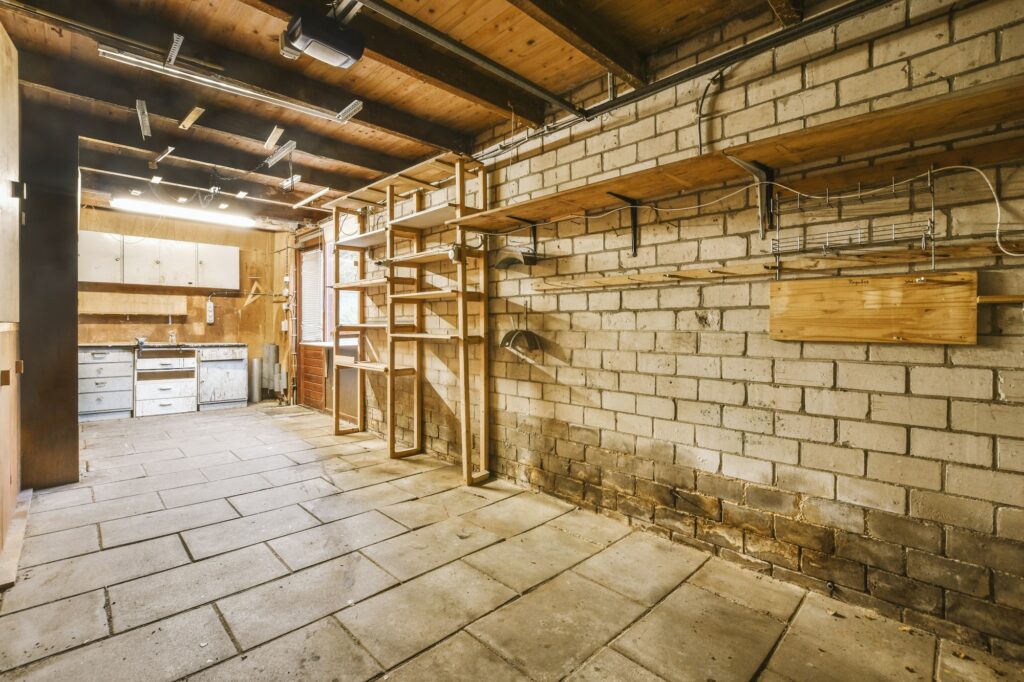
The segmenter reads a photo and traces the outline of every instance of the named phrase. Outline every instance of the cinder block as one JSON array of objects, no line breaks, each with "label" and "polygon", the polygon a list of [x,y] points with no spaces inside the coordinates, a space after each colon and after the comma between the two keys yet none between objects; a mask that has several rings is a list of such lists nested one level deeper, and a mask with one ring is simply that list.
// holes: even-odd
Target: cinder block
[{"label": "cinder block", "polygon": [[904,513],[906,506],[906,490],[901,487],[864,479],[853,478],[846,476],[837,476],[837,499],[856,505],[896,513]]},{"label": "cinder block", "polygon": [[991,532],[993,527],[993,505],[987,502],[955,496],[950,494],[920,490],[912,490],[910,497],[910,514],[915,517],[946,524],[963,527],[985,532]]}]

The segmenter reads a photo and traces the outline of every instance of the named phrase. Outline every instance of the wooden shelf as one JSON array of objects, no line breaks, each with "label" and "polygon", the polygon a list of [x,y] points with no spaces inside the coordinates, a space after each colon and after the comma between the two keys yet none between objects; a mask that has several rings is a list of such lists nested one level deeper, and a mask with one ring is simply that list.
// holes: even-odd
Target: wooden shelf
[{"label": "wooden shelf", "polygon": [[[337,328],[338,334],[357,334],[363,331],[374,330],[387,330],[387,321],[375,321],[373,322],[356,323],[339,325]],[[411,322],[400,322],[395,325],[396,330],[412,332],[416,330],[416,325]]]},{"label": "wooden shelf", "polygon": [[[389,278],[385,277],[380,277],[339,283],[332,285],[336,290],[354,291],[371,288],[385,286],[389,283]],[[416,283],[416,278],[400,277],[390,278],[390,282],[399,285],[411,285]]]},{"label": "wooden shelf", "polygon": [[340,238],[335,242],[339,247],[356,248],[370,248],[385,245],[388,228],[382,228],[377,230],[355,235]]},{"label": "wooden shelf", "polygon": [[[411,341],[446,342],[456,341],[461,337],[456,333],[433,334],[431,333],[392,333],[389,337],[393,340],[404,341],[402,340]],[[482,337],[478,335],[471,335],[467,337],[467,341],[471,343],[481,343]]]},{"label": "wooden shelf", "polygon": [[[423,264],[437,262],[457,262],[458,258],[451,260],[452,248],[447,248],[442,250],[432,250],[416,253],[400,255],[393,258],[392,262],[398,265]],[[460,251],[463,256],[474,258],[480,258],[484,256],[486,252],[478,249],[464,248],[463,250],[456,249],[456,254]]]},{"label": "wooden shelf", "polygon": [[[452,300],[456,300],[460,294],[458,291],[448,290],[430,290],[432,291],[412,292],[392,295],[391,299],[398,302],[406,302]],[[481,294],[478,292],[465,292],[466,301],[481,301]]]},{"label": "wooden shelf", "polygon": [[[458,205],[454,203],[446,203],[395,219],[390,222],[390,226],[423,230],[435,227],[442,227],[448,222],[456,219]],[[479,209],[464,206],[462,210],[464,216],[479,213]]]},{"label": "wooden shelf", "polygon": [[678,161],[495,209],[480,212],[448,223],[479,231],[502,231],[532,222],[539,223],[626,205],[611,194],[627,196],[639,201],[650,201],[728,182],[741,181],[750,177],[731,157],[779,169],[907,143],[911,141],[955,134],[1020,119],[1024,103],[1024,77],[1017,76],[953,93],[851,117]]},{"label": "wooden shelf", "polygon": [[475,171],[483,167],[481,163],[453,152],[445,152],[403,170],[380,179],[325,204],[326,208],[338,208],[350,211],[355,211],[367,207],[385,207],[387,187],[394,186],[396,195],[401,198],[418,191],[425,190],[429,191],[443,187],[449,184],[454,175],[454,163],[461,158],[464,162],[466,171]]},{"label": "wooden shelf", "polygon": [[[336,359],[336,365],[341,367],[360,370],[372,373],[384,374],[388,374],[389,371],[385,363],[361,361],[356,361],[351,358],[342,356]],[[415,374],[415,369],[411,367],[395,367],[392,373],[395,376],[407,376]]]}]

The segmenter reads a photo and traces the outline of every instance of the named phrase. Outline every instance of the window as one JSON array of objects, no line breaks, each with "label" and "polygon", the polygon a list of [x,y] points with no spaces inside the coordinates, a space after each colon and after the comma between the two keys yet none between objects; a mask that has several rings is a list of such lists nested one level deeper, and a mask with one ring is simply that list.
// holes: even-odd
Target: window
[{"label": "window", "polygon": [[323,250],[319,248],[303,250],[300,254],[300,342],[324,341],[323,312],[324,287],[323,274]]}]

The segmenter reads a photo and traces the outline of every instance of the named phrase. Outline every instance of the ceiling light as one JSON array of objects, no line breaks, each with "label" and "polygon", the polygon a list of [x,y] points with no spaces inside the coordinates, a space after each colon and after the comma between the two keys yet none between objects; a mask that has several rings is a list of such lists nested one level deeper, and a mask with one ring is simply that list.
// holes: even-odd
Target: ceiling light
[{"label": "ceiling light", "polygon": [[348,68],[355,64],[363,55],[365,44],[363,36],[354,30],[338,26],[336,22],[311,13],[303,15],[296,15],[290,21],[279,42],[284,49],[301,52],[315,59],[336,67]]},{"label": "ceiling light", "polygon": [[281,189],[287,192],[292,191],[297,183],[301,180],[301,175],[296,174],[282,181],[280,185]]},{"label": "ceiling light", "polygon": [[264,163],[267,168],[271,168],[279,161],[287,155],[294,151],[296,147],[296,142],[293,140],[285,143],[279,147],[269,156],[265,159]]},{"label": "ceiling light", "polygon": [[141,196],[142,192],[141,190],[132,188],[129,191],[132,196]]},{"label": "ceiling light", "polygon": [[241,199],[245,198],[248,194],[248,192],[243,190],[244,191],[241,191],[237,192],[236,197],[240,199]]},{"label": "ceiling light", "polygon": [[163,180],[162,176],[155,175],[151,178],[150,182],[153,184],[160,184]]},{"label": "ceiling light", "polygon": [[136,109],[142,135],[143,139],[151,137],[152,133],[150,123],[147,106],[145,101],[137,98],[136,103]]},{"label": "ceiling light", "polygon": [[269,135],[264,144],[264,149],[270,149],[274,148],[284,131],[285,128],[275,125]]},{"label": "ceiling light", "polygon": [[363,108],[363,101],[357,99],[344,108],[339,114],[339,120],[346,122],[360,112]]},{"label": "ceiling light", "polygon": [[296,209],[302,207],[312,202],[321,197],[330,191],[330,188],[326,187],[292,205],[292,209]]},{"label": "ceiling light", "polygon": [[315,117],[338,122],[345,122],[340,113],[324,108],[285,98],[279,95],[215,74],[204,73],[177,65],[168,65],[156,60],[109,46],[99,45],[98,54],[103,57],[121,63],[212,88],[223,92],[253,99]]},{"label": "ceiling light", "polygon": [[253,227],[257,224],[252,218],[241,215],[194,209],[168,204],[123,198],[115,198],[110,201],[111,207],[118,210],[155,216],[176,218],[216,224],[240,227]]},{"label": "ceiling light", "polygon": [[158,155],[154,160],[155,163],[159,163],[172,153],[176,148],[172,146],[168,146],[165,150]]},{"label": "ceiling light", "polygon": [[179,124],[179,128],[183,130],[189,130],[191,127],[205,111],[205,109],[196,105]]},{"label": "ceiling light", "polygon": [[223,210],[229,208],[229,204],[227,202],[223,202],[218,205],[218,209]]},{"label": "ceiling light", "polygon": [[176,33],[173,33],[172,42],[165,60],[165,64],[170,65],[174,64],[178,56],[181,47],[184,40],[184,36]]},{"label": "ceiling light", "polygon": [[179,196],[176,201],[180,204],[186,203],[188,200],[188,198],[183,196]]}]

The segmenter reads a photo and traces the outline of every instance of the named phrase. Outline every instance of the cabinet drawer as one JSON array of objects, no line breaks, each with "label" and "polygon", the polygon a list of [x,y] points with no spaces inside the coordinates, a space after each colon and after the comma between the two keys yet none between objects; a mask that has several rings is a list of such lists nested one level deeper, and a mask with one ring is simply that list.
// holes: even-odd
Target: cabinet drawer
[{"label": "cabinet drawer", "polygon": [[229,360],[247,359],[247,348],[243,346],[241,347],[220,347],[200,348],[198,352],[201,360],[206,361]]},{"label": "cabinet drawer", "polygon": [[155,380],[139,381],[136,386],[136,400],[145,400],[190,397],[196,397],[196,379],[170,379],[168,380]]},{"label": "cabinet drawer", "polygon": [[83,413],[118,410],[130,410],[132,405],[132,392],[130,391],[118,391],[98,393],[79,394],[79,412]]},{"label": "cabinet drawer", "polygon": [[136,367],[140,370],[168,369],[196,368],[196,361],[194,357],[167,357],[165,358],[138,358]]},{"label": "cabinet drawer", "polygon": [[116,391],[132,391],[132,378],[129,376],[122,377],[98,378],[85,379],[81,377],[78,382],[78,394],[111,392]]},{"label": "cabinet drawer", "polygon": [[79,364],[103,363],[126,362],[131,362],[133,358],[133,352],[129,350],[119,349],[93,348],[85,348],[78,351],[78,360]]},{"label": "cabinet drawer", "polygon": [[99,378],[108,377],[131,377],[133,374],[133,368],[132,364],[129,360],[128,362],[89,364],[80,364],[78,368],[78,373],[79,379]]},{"label": "cabinet drawer", "polygon": [[135,415],[140,417],[196,411],[197,405],[195,397],[180,397],[178,398],[155,399],[149,400],[140,400],[136,401],[136,408]]}]

